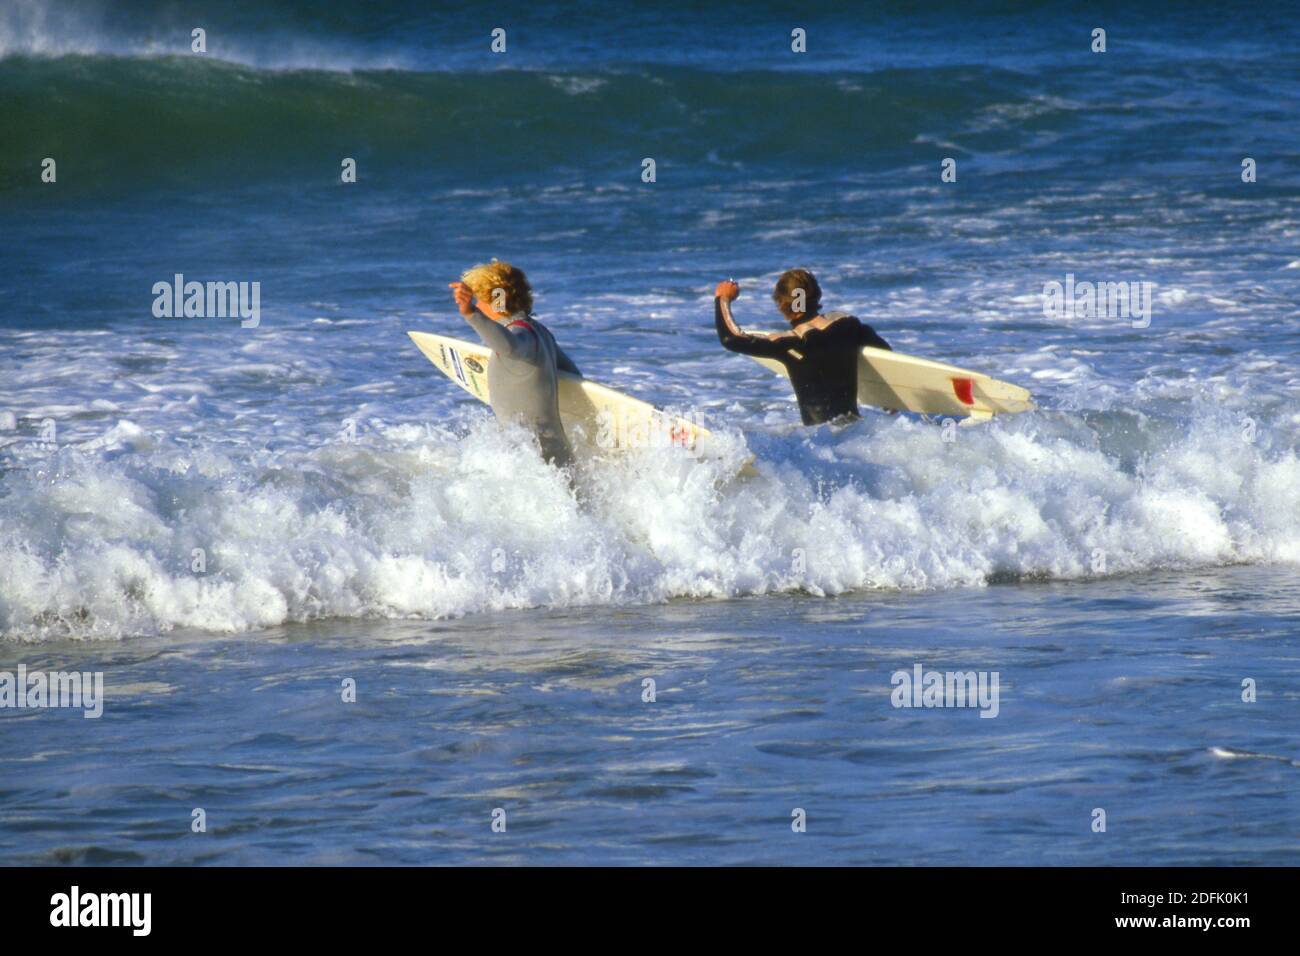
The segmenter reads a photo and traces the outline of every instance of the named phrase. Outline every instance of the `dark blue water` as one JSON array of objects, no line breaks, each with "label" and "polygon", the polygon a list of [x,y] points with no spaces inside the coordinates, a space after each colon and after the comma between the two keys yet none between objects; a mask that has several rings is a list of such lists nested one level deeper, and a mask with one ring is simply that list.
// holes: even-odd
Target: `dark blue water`
[{"label": "dark blue water", "polygon": [[[768,4],[468,8],[297,4],[13,4],[0,14],[0,667],[104,670],[106,715],[0,710],[0,827],[5,859],[82,862],[515,862],[1294,863],[1296,842],[1296,565],[1300,558],[1296,302],[1300,292],[1300,19],[1288,5],[876,4],[855,12]],[[541,316],[589,376],[707,423],[726,443],[728,459],[681,470],[652,458],[583,463],[572,486],[431,368],[404,336],[409,328],[466,336],[445,284],[492,255],[527,269]],[[787,383],[716,345],[710,291],[725,276],[741,281],[738,317],[753,328],[778,327],[767,293],[780,270],[800,264],[818,272],[829,304],[867,318],[897,349],[988,372],[1031,389],[1040,409],[946,436],[933,422],[873,414],[844,431],[800,429]],[[890,676],[914,666],[1001,674],[999,714],[892,708]],[[261,283],[261,320],[155,318],[152,285],[174,277]],[[1044,315],[1044,283],[1077,279],[1152,283],[1151,321]],[[193,808],[209,810],[209,833],[189,833]],[[208,54],[190,53],[190,29],[207,30]],[[725,483],[750,454],[759,477]],[[793,28],[807,30],[808,54],[789,51]],[[808,833],[790,832],[792,808],[807,810]],[[358,182],[339,182],[342,159],[357,160]],[[338,683],[351,676],[360,699],[342,704]],[[1090,52],[1092,28],[1107,29],[1107,52]],[[508,31],[504,55],[488,49],[495,26]],[[507,833],[489,831],[494,807],[507,810]],[[40,182],[44,158],[57,160],[57,183]]]},{"label": "dark blue water", "polygon": [[[273,629],[248,642],[173,635],[109,646],[5,648],[0,666],[102,666],[112,683],[105,714],[98,722],[60,711],[5,719],[6,746],[15,752],[3,790],[5,856],[13,862],[429,863],[478,862],[1001,864],[1291,864],[1295,862],[1296,623],[1300,591],[1255,568],[1157,575],[1094,584],[999,587],[971,592],[824,599],[792,597],[634,608],[479,616],[452,622],[369,625],[343,622]],[[1001,673],[1001,710],[994,720],[969,711],[892,708],[890,674],[916,662],[939,669],[987,668]],[[358,681],[358,701],[344,705],[338,688],[346,676]],[[1258,680],[1258,703],[1240,701],[1242,677]],[[192,809],[207,811],[208,833],[190,833]],[[806,811],[806,833],[791,831],[793,809]],[[657,701],[642,702],[644,679],[656,680]],[[505,833],[490,829],[496,808],[506,810]],[[1096,808],[1106,811],[1106,832],[1091,830]]]}]

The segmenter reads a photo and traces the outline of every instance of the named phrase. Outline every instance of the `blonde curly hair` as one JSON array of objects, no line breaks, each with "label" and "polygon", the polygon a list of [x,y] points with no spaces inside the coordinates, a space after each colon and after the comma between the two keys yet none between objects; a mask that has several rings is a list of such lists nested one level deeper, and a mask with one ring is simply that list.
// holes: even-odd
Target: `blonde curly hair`
[{"label": "blonde curly hair", "polygon": [[511,314],[518,312],[531,313],[533,302],[530,284],[524,272],[510,263],[494,259],[490,262],[478,264],[468,269],[462,274],[461,279],[477,298],[491,305],[494,310]]}]

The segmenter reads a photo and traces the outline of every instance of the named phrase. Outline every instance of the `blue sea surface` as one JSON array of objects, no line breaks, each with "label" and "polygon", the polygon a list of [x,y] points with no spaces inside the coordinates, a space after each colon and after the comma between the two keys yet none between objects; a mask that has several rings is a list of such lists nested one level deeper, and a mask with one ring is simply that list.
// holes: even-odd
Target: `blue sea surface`
[{"label": "blue sea surface", "polygon": [[[289,3],[23,3],[0,11],[0,671],[103,671],[105,713],[0,708],[0,858],[8,863],[365,864],[1294,864],[1300,861],[1300,459],[1300,140],[1300,15],[1291,5],[972,3],[839,5],[721,4],[456,6]],[[496,255],[527,270],[544,321],[589,377],[709,425],[724,453],[697,463],[666,449],[582,462],[565,477],[420,356],[406,330],[470,337],[445,288],[468,266]],[[969,428],[871,411],[850,427],[803,429],[787,382],[717,345],[712,286],[734,275],[747,328],[778,329],[771,284],[793,265],[818,273],[828,307],[858,314],[899,350],[982,371],[1031,389],[1038,409]],[[260,283],[260,319],[155,317],[153,287],[174,278]],[[895,674],[924,671],[998,674],[997,717],[969,708],[895,707]],[[1151,283],[1149,325],[1128,317],[1045,314],[1044,286],[1066,281]]]}]

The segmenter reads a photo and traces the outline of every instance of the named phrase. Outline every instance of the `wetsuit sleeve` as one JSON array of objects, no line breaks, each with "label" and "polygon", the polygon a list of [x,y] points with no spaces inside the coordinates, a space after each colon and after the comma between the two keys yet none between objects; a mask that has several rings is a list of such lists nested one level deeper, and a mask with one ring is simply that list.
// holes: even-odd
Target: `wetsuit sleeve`
[{"label": "wetsuit sleeve", "polygon": [[582,374],[580,370],[561,348],[557,344],[556,348],[557,366],[558,370],[569,372],[573,374],[581,376]]},{"label": "wetsuit sleeve", "polygon": [[860,329],[859,342],[858,344],[862,346],[868,346],[892,351],[892,347],[867,324],[859,320]]},{"label": "wetsuit sleeve", "polygon": [[521,348],[521,344],[515,336],[500,324],[477,313],[463,316],[487,346],[495,352],[511,358],[522,359],[527,357]]},{"label": "wetsuit sleeve", "polygon": [[742,354],[774,358],[786,358],[789,348],[786,343],[763,336],[751,335],[743,332],[735,323],[731,316],[729,304],[720,297],[715,297],[715,326],[720,341],[724,348]]}]

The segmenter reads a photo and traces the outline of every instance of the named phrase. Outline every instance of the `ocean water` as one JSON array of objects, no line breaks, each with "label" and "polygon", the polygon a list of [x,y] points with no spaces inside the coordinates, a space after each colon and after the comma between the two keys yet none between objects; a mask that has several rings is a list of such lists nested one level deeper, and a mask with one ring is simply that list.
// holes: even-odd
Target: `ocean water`
[{"label": "ocean water", "polygon": [[[103,671],[107,700],[97,721],[70,710],[0,710],[0,859],[20,863],[1295,863],[1300,853],[1300,583],[1298,306],[1300,299],[1300,14],[1287,5],[875,4],[867,7],[666,3],[624,13],[595,3],[494,8],[293,4],[10,3],[0,18],[0,669]],[[527,269],[541,317],[588,376],[701,421],[720,435],[720,458],[699,462],[654,449],[558,474],[413,349],[408,328],[469,337],[445,284],[492,255]],[[712,285],[735,275],[740,322],[778,328],[768,292],[779,271],[800,264],[819,274],[828,304],[867,319],[898,349],[977,369],[1031,388],[1039,410],[970,428],[872,412],[848,428],[801,429],[787,382],[719,348],[712,326]],[[179,274],[195,280],[260,282],[260,320],[154,317],[152,285]],[[894,708],[892,677],[915,667],[999,675],[999,710]],[[1075,281],[1151,283],[1151,319],[1045,316],[1043,287]],[[192,28],[207,30],[207,54],[190,53]],[[793,28],[807,30],[808,54],[789,51]],[[339,182],[344,157],[357,160],[357,183]],[[1092,28],[1107,29],[1107,52],[1090,52]],[[506,29],[506,53],[489,51],[493,27]],[[208,833],[190,832],[193,809],[207,811]],[[759,474],[733,478],[751,454]]]}]

